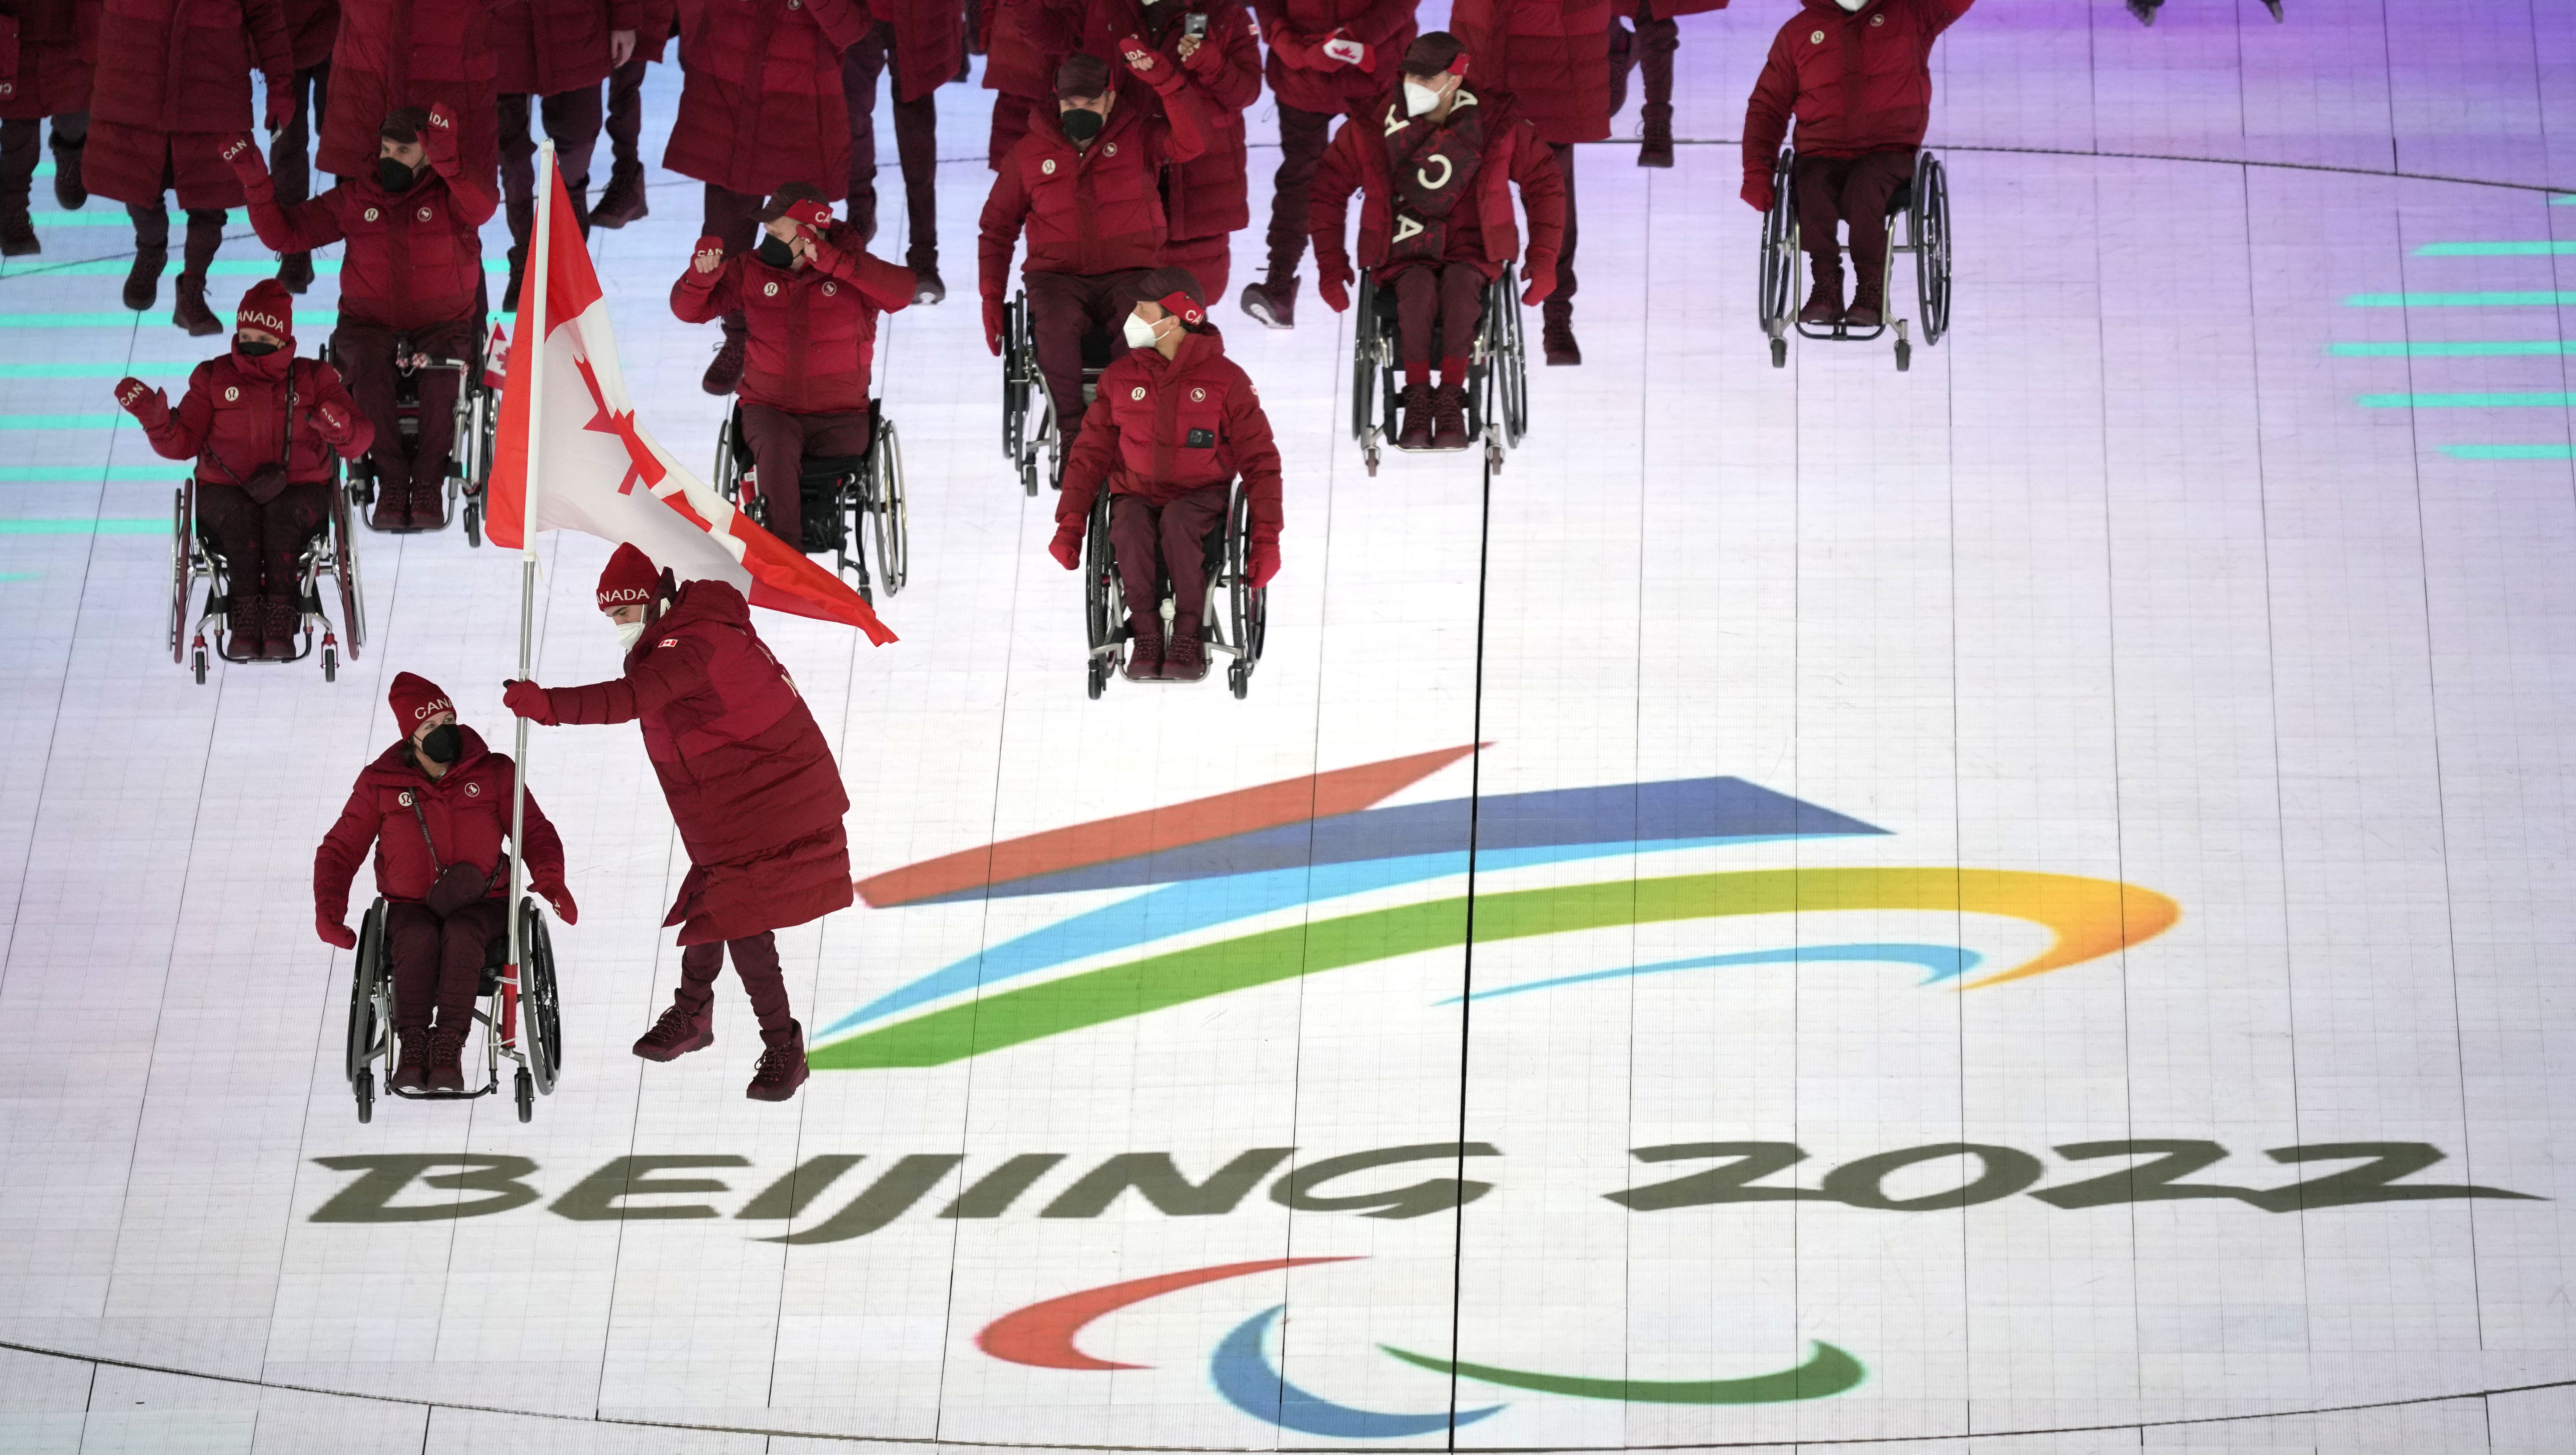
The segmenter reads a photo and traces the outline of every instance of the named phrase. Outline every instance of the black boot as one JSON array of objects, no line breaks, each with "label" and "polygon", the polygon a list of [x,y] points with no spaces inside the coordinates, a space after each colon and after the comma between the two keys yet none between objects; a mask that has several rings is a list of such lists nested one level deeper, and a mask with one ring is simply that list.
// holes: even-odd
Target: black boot
[{"label": "black boot", "polygon": [[642,168],[638,165],[632,167],[614,166],[610,180],[590,214],[593,227],[617,229],[649,214],[649,207]]},{"label": "black boot", "polygon": [[1672,106],[1649,101],[1642,108],[1642,136],[1638,162],[1641,167],[1670,168],[1675,165],[1674,143],[1671,125]]},{"label": "black boot", "polygon": [[1812,281],[1811,292],[1797,319],[1801,324],[1830,328],[1843,322],[1843,281],[1840,254],[1836,252],[1818,252],[1808,254]]},{"label": "black boot", "polygon": [[16,257],[40,254],[41,246],[32,224],[25,196],[0,200],[0,256]]},{"label": "black boot", "polygon": [[59,205],[66,210],[80,210],[89,198],[83,175],[83,158],[85,150],[85,139],[67,142],[57,137],[51,144],[55,160],[54,192]]},{"label": "black boot", "polygon": [[212,336],[224,332],[224,326],[208,306],[205,295],[206,279],[203,274],[184,273],[178,277],[175,289],[173,323],[193,336]]},{"label": "black boot", "polygon": [[154,308],[157,299],[158,279],[166,268],[168,253],[166,246],[139,248],[123,289],[122,302],[126,308],[140,313]]},{"label": "black boot", "polygon": [[1571,300],[1548,298],[1543,305],[1543,350],[1546,364],[1553,366],[1579,366],[1582,362],[1581,350],[1571,328]]}]

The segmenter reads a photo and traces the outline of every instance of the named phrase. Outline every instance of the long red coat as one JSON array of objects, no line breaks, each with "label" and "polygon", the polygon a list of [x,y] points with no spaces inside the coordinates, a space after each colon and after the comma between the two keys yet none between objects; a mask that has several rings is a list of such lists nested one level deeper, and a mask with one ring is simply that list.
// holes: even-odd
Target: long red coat
[{"label": "long red coat", "polygon": [[0,119],[33,120],[85,110],[90,102],[103,0],[12,0],[0,15]]},{"label": "long red coat", "polygon": [[[1199,155],[1167,166],[1163,180],[1168,239],[1175,242],[1226,236],[1249,225],[1245,112],[1261,95],[1261,56],[1243,0],[1162,0],[1149,11],[1139,0],[1092,0],[1085,18],[1081,48],[1110,62],[1113,76],[1122,77],[1122,104],[1142,104],[1160,111],[1158,92],[1135,81],[1122,60],[1121,42],[1130,35],[1147,41],[1180,72],[1199,109],[1207,137]],[[1209,33],[1187,63],[1176,59],[1184,27],[1181,17],[1192,12],[1209,16]],[[1158,22],[1164,29],[1158,38],[1149,27]]]},{"label": "long red coat", "polygon": [[[361,459],[373,441],[373,425],[355,406],[335,369],[315,358],[294,358],[283,349],[257,359],[232,351],[196,366],[178,408],[144,426],[148,443],[166,460],[196,459],[195,478],[209,483],[242,484],[262,467],[284,461],[290,484],[328,481],[333,452],[348,460]],[[287,446],[287,367],[292,359],[295,393],[292,445]],[[347,424],[331,432],[321,419],[326,404]]]},{"label": "long red coat", "polygon": [[[372,844],[377,892],[389,899],[414,903],[424,900],[443,866],[465,863],[493,877],[487,898],[506,898],[510,877],[502,868],[512,808],[516,763],[506,754],[493,751],[473,729],[460,726],[461,751],[445,773],[433,780],[414,760],[408,737],[393,744],[361,770],[343,810],[315,852],[313,887],[318,919],[328,924],[346,924],[351,885]],[[564,886],[565,861],[561,840],[531,791],[525,800],[525,859],[531,887],[546,898],[559,899]]]},{"label": "long red coat", "polygon": [[982,87],[1026,99],[1045,101],[1053,97],[1053,72],[1062,58],[1079,48],[1085,7],[1082,0],[980,0],[978,30],[987,47],[987,59]]},{"label": "long red coat", "polygon": [[[1087,413],[1067,465],[1056,512],[1059,523],[1078,526],[1088,518],[1100,487],[1160,506],[1194,490],[1243,478],[1254,546],[1277,545],[1282,523],[1280,459],[1269,423],[1249,376],[1224,353],[1221,335],[1213,326],[1186,335],[1169,361],[1155,348],[1130,349],[1103,370],[1096,406]],[[1192,448],[1186,443],[1193,430],[1213,435],[1214,446]]]},{"label": "long red coat", "polygon": [[341,310],[345,322],[409,330],[476,317],[482,276],[479,230],[499,205],[491,172],[468,173],[455,156],[431,158],[432,172],[397,197],[384,191],[370,172],[347,178],[308,202],[280,207],[256,147],[247,147],[234,164],[243,181],[250,219],[263,244],[280,253],[308,251],[348,239],[340,280]]},{"label": "long red coat", "polygon": [[956,79],[965,55],[964,8],[957,0],[870,0],[869,8],[874,20],[891,24],[895,32],[894,89],[897,100],[915,100]]},{"label": "long red coat", "polygon": [[339,23],[339,0],[286,0],[286,15],[293,63],[299,72],[331,60],[336,42]]},{"label": "long red coat", "polygon": [[1168,232],[1158,182],[1166,160],[1187,161],[1204,150],[1206,129],[1202,107],[1170,66],[1159,66],[1164,115],[1122,99],[1088,149],[1077,149],[1063,133],[1054,113],[1040,113],[1000,169],[980,218],[979,280],[982,297],[998,303],[1006,294],[1012,252],[1025,227],[1028,249],[1024,270],[1095,275],[1157,266]]},{"label": "long red coat", "polygon": [[666,57],[666,48],[674,33],[674,27],[678,14],[678,0],[642,0],[636,52],[648,62],[663,62]]},{"label": "long red coat", "polygon": [[[737,393],[742,400],[798,414],[862,410],[867,407],[878,315],[910,306],[918,283],[912,271],[869,255],[861,232],[847,223],[834,222],[818,243],[809,266],[781,270],[749,253],[735,253],[709,274],[687,266],[671,289],[671,308],[680,321],[700,324],[738,311],[747,317],[749,351]],[[704,239],[698,248],[721,247],[720,240]]]},{"label": "long red coat", "polygon": [[379,152],[378,132],[390,111],[409,105],[427,109],[443,101],[456,116],[465,135],[459,149],[465,167],[477,175],[494,172],[498,165],[497,63],[487,5],[456,0],[343,0],[317,162],[321,170],[345,177],[371,172]]},{"label": "long red coat", "polygon": [[279,95],[292,84],[293,68],[283,0],[108,0],[102,17],[84,172],[89,191],[120,202],[150,205],[161,199],[167,174],[183,208],[230,208],[243,199],[231,171],[216,155],[222,145],[254,124],[251,72],[256,67]]},{"label": "long red coat", "polygon": [[662,165],[684,175],[746,195],[764,196],[790,181],[813,185],[834,202],[847,195],[850,133],[841,75],[841,54],[874,23],[864,5],[847,0],[687,0],[682,7],[684,90]]},{"label": "long red coat", "polygon": [[[1512,262],[1520,247],[1510,188],[1517,184],[1531,225],[1527,258],[1532,270],[1559,257],[1565,213],[1565,187],[1553,155],[1506,95],[1489,101],[1480,95],[1476,104],[1494,108],[1486,118],[1486,141],[1474,182],[1478,226],[1486,259],[1498,264]],[[1376,268],[1385,261],[1393,229],[1392,182],[1384,137],[1405,118],[1401,93],[1395,91],[1338,129],[1319,164],[1310,196],[1308,224],[1320,267],[1326,274],[1351,265],[1344,244],[1348,199],[1355,191],[1363,195],[1357,259],[1360,268]]]},{"label": "long red coat", "polygon": [[[1872,0],[1857,12],[1845,13],[1834,0],[1805,0],[1805,8],[1781,27],[1749,101],[1743,135],[1743,164],[1745,179],[1768,178],[1794,115],[1800,155],[1848,157],[1886,148],[1920,146],[1926,132],[1932,89],[1928,60],[1936,38],[1969,9],[1975,0]],[[1852,96],[1853,81],[1859,81],[1859,98]]]},{"label": "long red coat", "polygon": [[1730,0],[1614,0],[1615,14],[1631,21],[1663,19],[1668,20],[1683,16],[1705,13],[1726,8]]},{"label": "long red coat", "polygon": [[[1270,47],[1265,76],[1280,104],[1313,113],[1335,116],[1397,84],[1402,55],[1417,34],[1416,11],[1421,0],[1254,0],[1262,35]],[[1370,47],[1369,65],[1365,69],[1322,54],[1318,47],[1338,29]]]},{"label": "long red coat", "polygon": [[1541,140],[1557,144],[1604,140],[1611,134],[1609,55],[1611,0],[1456,0],[1450,29],[1466,46],[1470,58],[1469,81],[1485,93],[1499,91],[1511,94]]},{"label": "long red coat", "polygon": [[598,86],[610,72],[610,31],[642,29],[642,0],[489,0],[499,93],[548,96]]},{"label": "long red coat", "polygon": [[850,803],[828,744],[783,666],[759,640],[742,595],[725,582],[702,579],[685,584],[627,655],[623,677],[585,686],[544,690],[554,720],[567,725],[641,721],[645,743],[692,864],[666,923],[681,925],[681,945],[737,938],[803,923],[849,905],[854,901],[843,820]]}]

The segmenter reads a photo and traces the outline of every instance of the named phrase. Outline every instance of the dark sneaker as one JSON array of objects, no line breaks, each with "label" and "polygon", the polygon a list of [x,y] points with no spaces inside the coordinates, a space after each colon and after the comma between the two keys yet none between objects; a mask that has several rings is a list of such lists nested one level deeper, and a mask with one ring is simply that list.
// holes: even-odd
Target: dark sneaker
[{"label": "dark sneaker", "polygon": [[1853,301],[1843,313],[1842,320],[1848,327],[1859,329],[1879,328],[1883,321],[1883,284],[1873,272],[1865,275],[1856,287]]},{"label": "dark sneaker", "polygon": [[1133,615],[1128,619],[1131,638],[1128,656],[1124,671],[1129,680],[1140,681],[1159,680],[1164,674],[1166,648],[1159,611]]},{"label": "dark sneaker", "polygon": [[746,364],[747,350],[747,333],[728,332],[717,349],[715,357],[702,378],[702,387],[709,395],[722,396],[731,394],[739,383]]},{"label": "dark sneaker", "polygon": [[649,214],[649,206],[641,166],[615,168],[607,186],[590,213],[591,226],[614,230]]},{"label": "dark sneaker", "polygon": [[1465,393],[1463,386],[1455,384],[1442,384],[1434,393],[1431,410],[1433,423],[1430,447],[1435,450],[1465,450],[1470,442],[1464,413]]},{"label": "dark sneaker", "polygon": [[916,275],[916,287],[913,301],[917,305],[935,305],[943,301],[947,295],[944,283],[934,262],[926,266],[913,269]]},{"label": "dark sneaker", "polygon": [[810,1075],[805,1058],[801,1027],[797,1022],[790,1021],[787,1043],[766,1046],[746,1091],[746,1098],[774,1102],[789,1100]]},{"label": "dark sneaker", "polygon": [[396,1091],[417,1092],[427,1089],[429,1072],[428,1044],[429,1032],[425,1029],[398,1033],[399,1048],[397,1064],[389,1073],[388,1088]]},{"label": "dark sneaker", "polygon": [[22,202],[0,207],[0,256],[17,257],[41,253],[41,246],[26,207]]},{"label": "dark sneaker", "polygon": [[657,1023],[633,1044],[633,1054],[647,1060],[666,1062],[712,1044],[711,1005],[696,1012],[689,1011],[676,1001],[664,1011]]},{"label": "dark sneaker", "polygon": [[1570,302],[1550,299],[1543,306],[1543,350],[1546,364],[1552,366],[1579,366],[1582,362],[1581,350],[1571,328]]},{"label": "dark sneaker", "polygon": [[462,1092],[466,1088],[460,1059],[466,1038],[462,1030],[442,1026],[431,1029],[427,1037],[429,1067],[426,1087],[433,1092]]},{"label": "dark sneaker", "polygon": [[1300,280],[1293,275],[1283,282],[1266,281],[1246,285],[1238,300],[1242,310],[1270,329],[1293,330],[1295,301]]},{"label": "dark sneaker", "polygon": [[172,323],[196,337],[212,336],[225,332],[225,327],[208,306],[205,295],[206,281],[203,275],[183,274],[177,279]]},{"label": "dark sneaker", "polygon": [[310,252],[295,252],[283,255],[276,278],[290,294],[301,295],[307,291],[315,276]]},{"label": "dark sneaker", "polygon": [[1407,450],[1431,449],[1434,436],[1435,392],[1429,383],[1408,384],[1401,390],[1399,398],[1402,414],[1399,431],[1394,442],[1397,448]]},{"label": "dark sneaker", "polygon": [[123,288],[122,301],[127,309],[138,312],[149,311],[156,304],[158,280],[167,265],[167,251],[166,247],[139,250]]},{"label": "dark sneaker", "polygon": [[1675,165],[1674,143],[1671,126],[1672,108],[1669,104],[1651,103],[1644,104],[1642,115],[1643,127],[1638,162],[1641,167],[1670,168]]},{"label": "dark sneaker", "polygon": [[1207,662],[1196,619],[1176,616],[1172,636],[1166,646],[1162,669],[1163,679],[1168,681],[1193,682],[1203,679],[1207,671]]},{"label": "dark sneaker", "polygon": [[52,145],[56,166],[54,190],[58,204],[65,210],[80,210],[89,198],[83,175],[84,142],[68,144],[57,142]]}]

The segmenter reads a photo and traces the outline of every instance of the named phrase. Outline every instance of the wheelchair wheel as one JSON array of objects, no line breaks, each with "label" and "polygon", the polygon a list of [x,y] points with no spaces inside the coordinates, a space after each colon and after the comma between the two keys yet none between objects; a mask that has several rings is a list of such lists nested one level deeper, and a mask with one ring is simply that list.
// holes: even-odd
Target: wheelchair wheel
[{"label": "wheelchair wheel", "polygon": [[342,494],[335,491],[330,519],[328,523],[341,618],[349,660],[356,661],[361,654],[365,635],[363,595],[348,505]]},{"label": "wheelchair wheel", "polygon": [[1927,347],[1938,343],[1949,327],[1951,265],[1945,168],[1939,158],[1928,151],[1921,154],[1917,168],[1909,229],[1916,250],[1915,257],[1922,340]]},{"label": "wheelchair wheel", "polygon": [[350,1003],[346,1035],[346,1072],[356,1102],[358,1119],[363,1123],[371,1120],[375,1089],[373,1062],[380,1057],[390,1058],[391,1049],[387,1025],[383,1018],[386,963],[383,931],[384,907],[380,901],[370,908],[363,920],[353,966]]},{"label": "wheelchair wheel", "polygon": [[1121,595],[1109,539],[1109,494],[1105,486],[1094,506],[1087,525],[1083,558],[1087,643],[1087,689],[1089,697],[1098,699],[1117,663],[1117,648],[1123,628]]},{"label": "wheelchair wheel", "polygon": [[1795,152],[1783,149],[1773,171],[1774,200],[1764,219],[1758,307],[1760,328],[1770,338],[1773,367],[1786,367],[1786,335],[1792,315],[1798,247],[1791,184]]},{"label": "wheelchair wheel", "polygon": [[1250,509],[1248,499],[1238,484],[1232,504],[1227,553],[1230,629],[1238,655],[1227,671],[1230,690],[1239,701],[1248,695],[1249,680],[1259,659],[1266,635],[1266,588],[1250,585]]},{"label": "wheelchair wheel", "polygon": [[1526,432],[1528,420],[1528,402],[1525,336],[1515,269],[1507,264],[1498,282],[1494,304],[1489,310],[1498,320],[1496,353],[1493,361],[1500,393],[1500,417],[1506,447],[1517,448]]},{"label": "wheelchair wheel", "polygon": [[[559,994],[549,930],[533,896],[521,900],[521,1030],[526,1052],[522,1075],[532,1075],[536,1089],[550,1095],[558,1081],[562,1060]],[[526,1120],[527,1102],[522,1101],[522,1120]]]},{"label": "wheelchair wheel", "polygon": [[740,506],[740,472],[734,456],[734,437],[738,427],[739,405],[730,406],[720,427],[714,462],[709,478],[710,485],[729,503]]},{"label": "wheelchair wheel", "polygon": [[1017,465],[1023,460],[1032,388],[1021,346],[1026,301],[1024,292],[1005,303],[1003,330],[1003,387],[1002,446],[1005,457]]},{"label": "wheelchair wheel", "polygon": [[[1366,447],[1374,444],[1371,438],[1376,421],[1373,411],[1379,388],[1378,370],[1380,325],[1375,280],[1364,271],[1353,286],[1357,289],[1354,331],[1350,425],[1352,439]],[[1370,462],[1374,474],[1374,450]]]},{"label": "wheelchair wheel", "polygon": [[184,661],[183,643],[188,635],[188,607],[191,594],[193,546],[190,489],[186,483],[174,489],[174,529],[171,552],[172,572],[172,605],[168,641],[174,664]]},{"label": "wheelchair wheel", "polygon": [[870,454],[868,494],[873,504],[872,525],[877,553],[877,575],[888,596],[898,593],[908,580],[908,520],[899,442],[893,422],[880,419],[880,430]]}]

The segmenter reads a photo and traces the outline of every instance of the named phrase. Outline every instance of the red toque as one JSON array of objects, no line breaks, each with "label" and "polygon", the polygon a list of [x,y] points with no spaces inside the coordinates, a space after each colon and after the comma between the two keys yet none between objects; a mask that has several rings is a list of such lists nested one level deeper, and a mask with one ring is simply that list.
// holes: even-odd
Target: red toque
[{"label": "red toque", "polygon": [[406,671],[398,674],[390,686],[389,701],[394,714],[407,735],[437,713],[454,711],[452,702],[438,686],[424,678]]},{"label": "red toque", "polygon": [[292,326],[292,296],[273,278],[264,278],[251,286],[243,296],[236,315],[236,331],[242,328],[257,328],[273,334],[291,344],[294,338]]},{"label": "red toque", "polygon": [[632,543],[622,543],[612,555],[599,579],[597,590],[597,604],[603,612],[631,605],[649,605],[658,592],[660,572],[646,555]]}]

